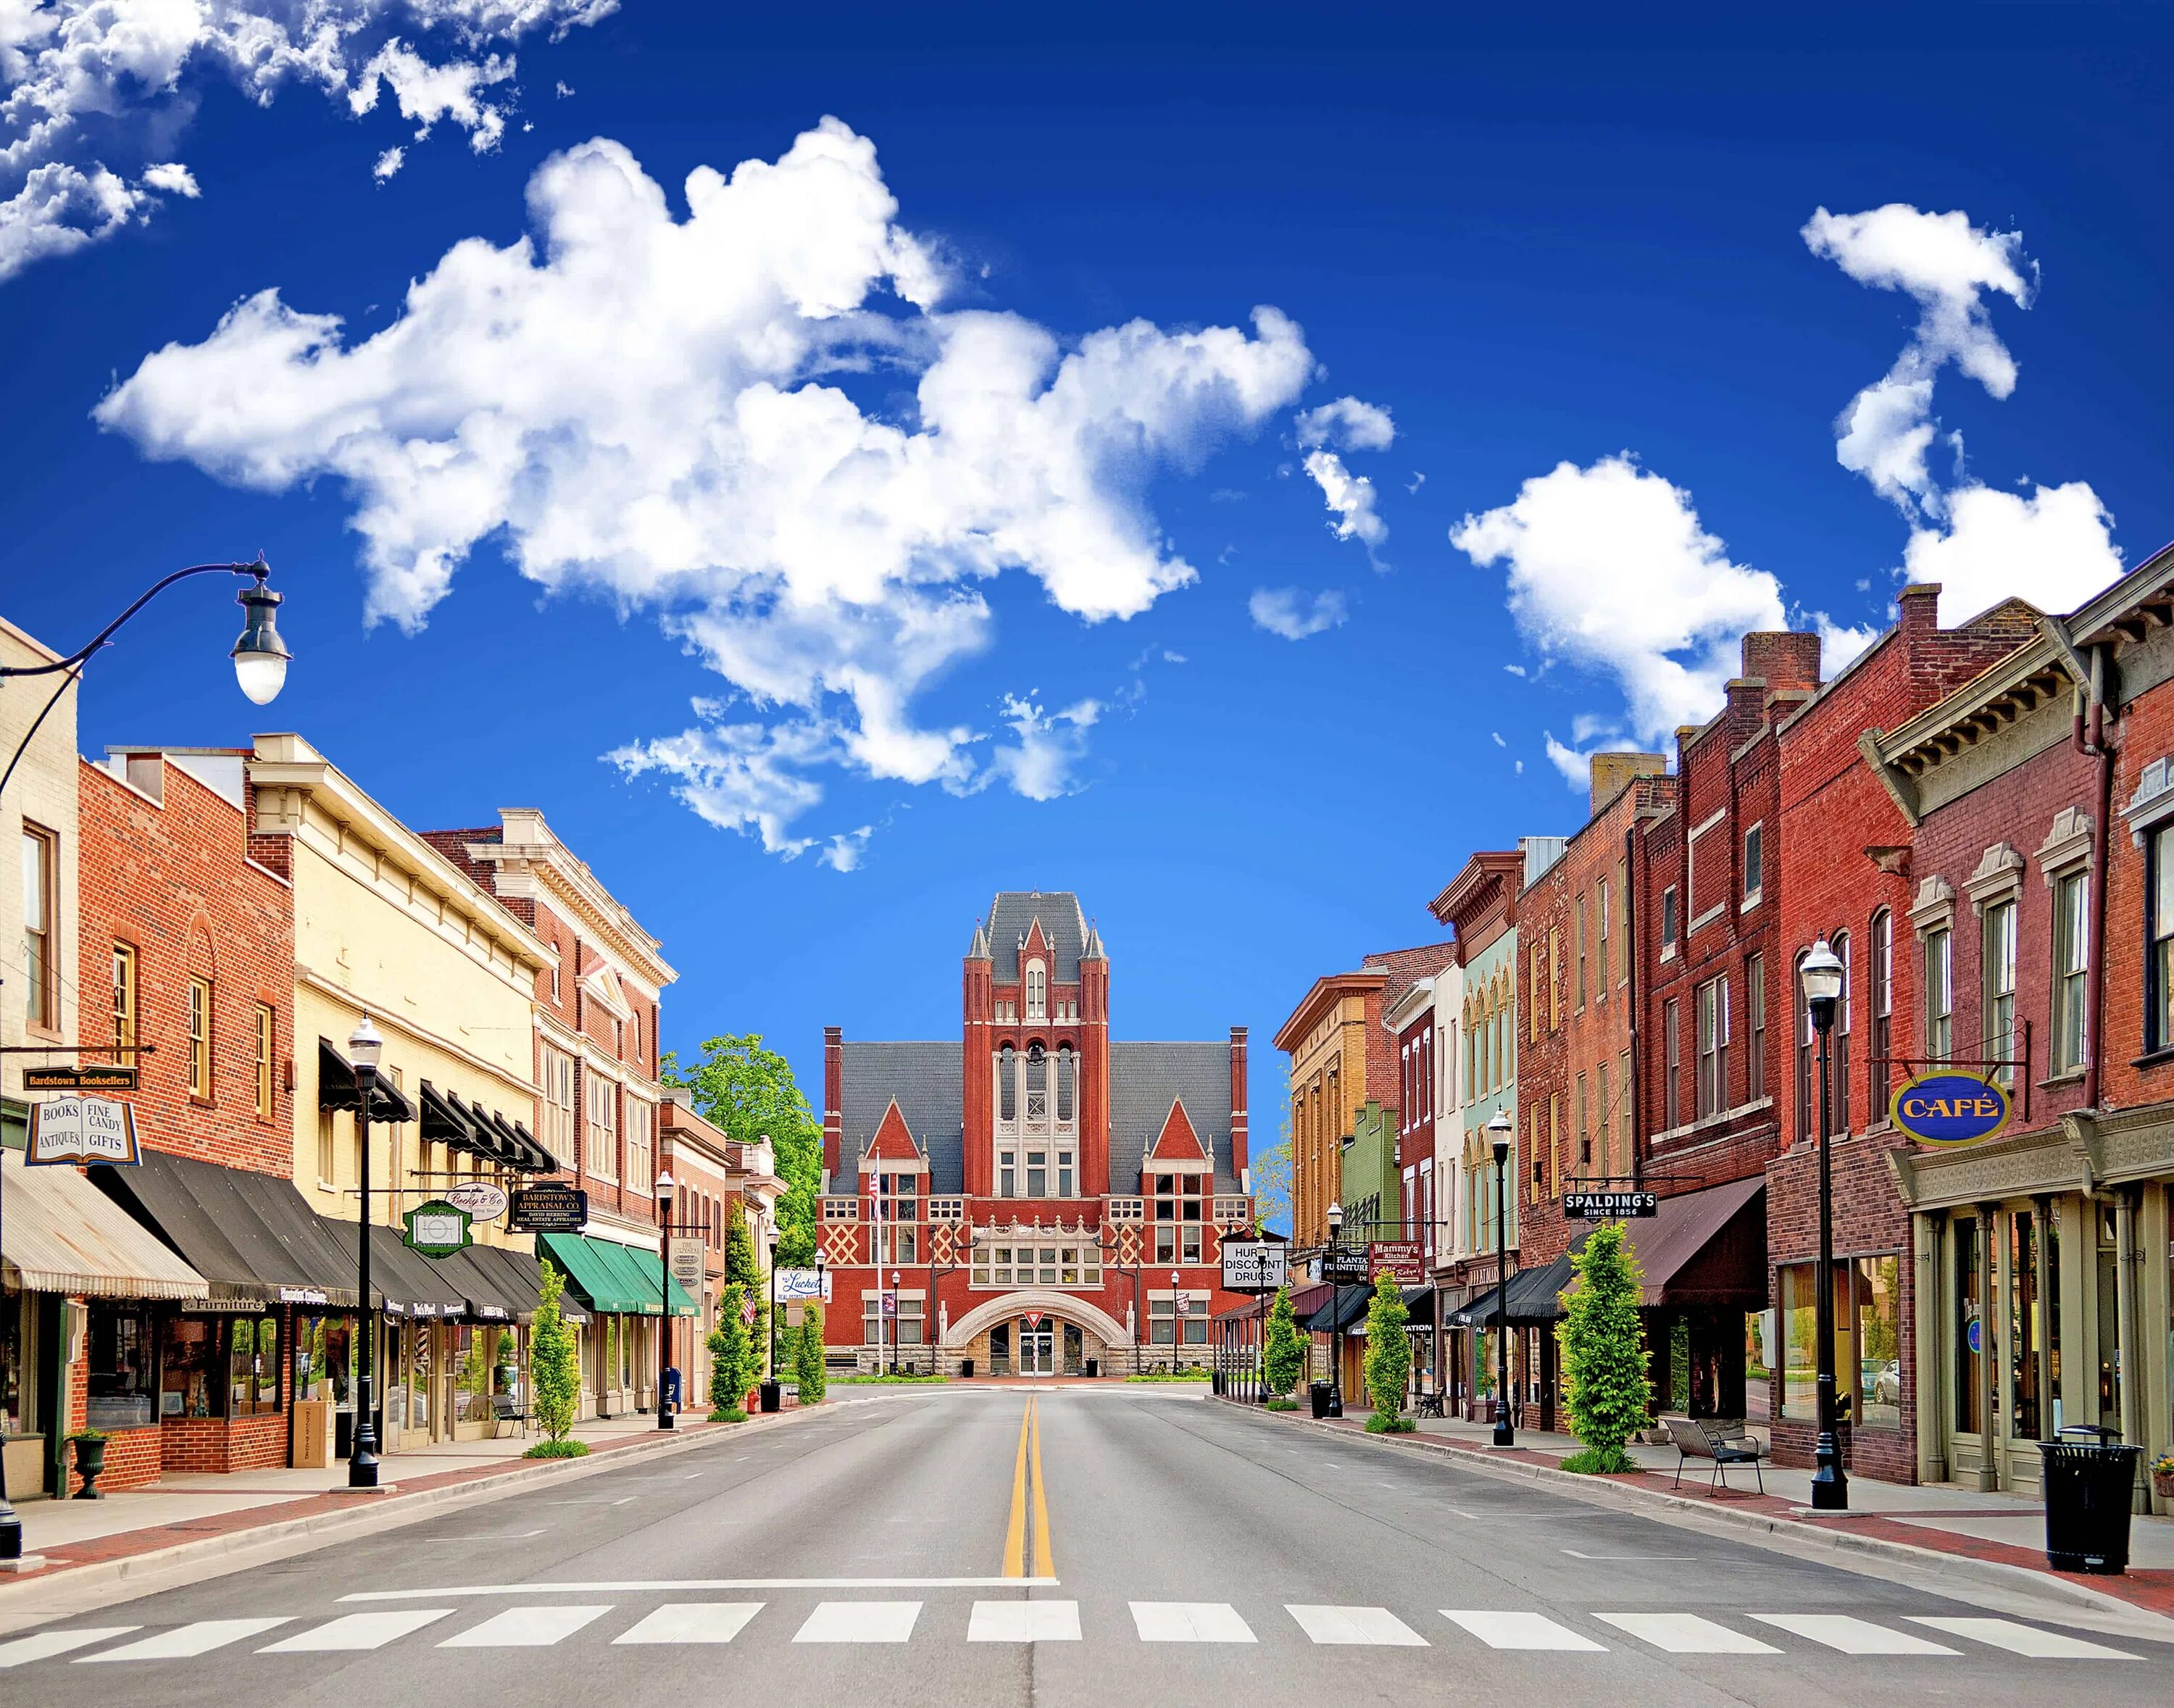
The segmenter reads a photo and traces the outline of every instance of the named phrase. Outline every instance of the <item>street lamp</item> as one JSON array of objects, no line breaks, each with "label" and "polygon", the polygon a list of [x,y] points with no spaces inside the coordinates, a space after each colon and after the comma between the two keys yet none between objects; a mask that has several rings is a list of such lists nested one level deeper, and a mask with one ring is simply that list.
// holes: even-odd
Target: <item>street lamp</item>
[{"label": "street lamp", "polygon": [[1817,1038],[1820,1108],[1818,1144],[1819,1248],[1815,1277],[1816,1403],[1818,1433],[1811,1490],[1814,1511],[1847,1511],[1847,1484],[1836,1436],[1837,1403],[1834,1337],[1832,1189],[1831,1155],[1830,1037],[1844,984],[1845,967],[1823,937],[1814,943],[1800,964],[1799,975],[1803,993]]},{"label": "street lamp", "polygon": [[[266,704],[279,692],[289,655],[278,635],[273,613],[281,598],[264,586],[270,570],[261,557],[254,563],[200,565],[178,570],[158,581],[76,652],[44,665],[0,666],[0,685],[13,678],[57,674],[60,679],[50,697],[29,726],[0,774],[1,794],[43,723],[89,658],[161,591],[182,580],[204,574],[224,573],[251,576],[255,585],[241,596],[250,619],[231,653],[242,692],[256,705]],[[22,1527],[8,1498],[3,1453],[0,1455],[0,1563],[23,1559]],[[4,1213],[4,1186],[0,1186],[0,1213]]]},{"label": "street lamp", "polygon": [[369,1237],[371,1225],[370,1120],[383,1040],[365,1013],[348,1041],[356,1080],[359,1192],[358,1240],[359,1283],[356,1381],[357,1413],[349,1469],[348,1486],[353,1489],[376,1489],[379,1483],[379,1463],[374,1414],[374,1370]]},{"label": "street lamp", "polygon": [[774,1223],[766,1242],[769,1263],[769,1308],[767,1376],[761,1398],[763,1408],[766,1411],[781,1410],[781,1390],[777,1367],[778,1349],[776,1273],[778,1239]]},{"label": "street lamp", "polygon": [[660,1314],[658,1343],[657,1430],[670,1431],[677,1426],[668,1392],[667,1376],[670,1365],[670,1246],[674,1226],[672,1208],[676,1184],[667,1165],[659,1173],[654,1184],[660,1239]]},{"label": "street lamp", "polygon": [[902,1281],[902,1273],[895,1268],[891,1277],[890,1309],[892,1355],[891,1375],[900,1374],[900,1331],[899,1290]]},{"label": "street lamp", "polygon": [[1490,1138],[1496,1173],[1497,1281],[1496,1323],[1498,1343],[1497,1406],[1492,1440],[1495,1447],[1514,1446],[1514,1431],[1511,1419],[1507,1335],[1506,1292],[1508,1279],[1506,1235],[1506,1167],[1515,1127],[1506,1111],[1498,1109],[1484,1127]]},{"label": "street lamp", "polygon": [[[1340,1305],[1343,1283],[1338,1279],[1332,1279],[1330,1300],[1333,1354],[1328,1414],[1339,1418],[1343,1413],[1343,1398],[1341,1392],[1341,1371],[1344,1346]],[[1332,1202],[1325,1214],[1332,1252],[1340,1251],[1344,1212],[1339,1200]]]}]

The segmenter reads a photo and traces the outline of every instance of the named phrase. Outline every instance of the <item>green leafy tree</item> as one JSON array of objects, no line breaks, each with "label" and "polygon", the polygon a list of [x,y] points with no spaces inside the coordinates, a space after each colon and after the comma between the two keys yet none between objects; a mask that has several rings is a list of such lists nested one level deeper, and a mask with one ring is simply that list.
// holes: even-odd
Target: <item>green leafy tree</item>
[{"label": "green leafy tree", "polygon": [[1279,1289],[1268,1316],[1263,1358],[1263,1384],[1269,1394],[1279,1397],[1288,1395],[1299,1381],[1306,1365],[1306,1351],[1295,1321],[1288,1286]]},{"label": "green leafy tree", "polygon": [[1363,1365],[1372,1410],[1366,1426],[1373,1433],[1406,1432],[1414,1426],[1401,1414],[1412,1359],[1406,1330],[1409,1316],[1399,1285],[1390,1273],[1378,1274],[1367,1317],[1367,1347]]},{"label": "green leafy tree", "polygon": [[819,1403],[824,1399],[827,1385],[823,1306],[812,1300],[804,1305],[802,1322],[795,1332],[794,1356],[794,1374],[799,1400],[803,1404]]},{"label": "green leafy tree", "polygon": [[1651,1425],[1649,1358],[1637,1314],[1644,1283],[1642,1267],[1620,1223],[1601,1223],[1571,1262],[1578,1283],[1567,1296],[1566,1314],[1559,1328],[1571,1427],[1586,1450],[1564,1462],[1566,1468],[1604,1474],[1636,1468],[1625,1446],[1633,1434]]},{"label": "green leafy tree", "polygon": [[814,1262],[822,1164],[821,1128],[784,1057],[763,1046],[762,1035],[724,1034],[703,1040],[700,1061],[682,1070],[675,1051],[666,1052],[659,1062],[662,1083],[687,1090],[695,1108],[736,1142],[754,1145],[767,1136],[772,1143],[778,1174],[787,1186],[778,1208],[781,1262],[790,1267],[804,1267]]},{"label": "green leafy tree", "polygon": [[728,1283],[721,1292],[717,1327],[707,1338],[712,1362],[711,1400],[713,1415],[735,1419],[744,1415],[744,1403],[761,1365],[762,1354],[750,1324],[742,1317],[749,1297],[745,1286]]},{"label": "green leafy tree", "polygon": [[1257,1235],[1271,1228],[1287,1234],[1290,1231],[1294,1170],[1290,1110],[1284,1109],[1281,1133],[1274,1143],[1254,1152],[1249,1161],[1249,1180],[1255,1202],[1255,1230]]},{"label": "green leafy tree", "polygon": [[765,1299],[764,1279],[751,1231],[747,1224],[739,1199],[728,1199],[725,1228],[724,1283],[742,1289],[742,1309],[749,1299],[755,1303],[755,1317],[747,1330],[754,1356],[754,1372],[748,1379],[750,1386],[764,1367],[768,1355],[769,1311]]},{"label": "green leafy tree", "polygon": [[541,1303],[534,1316],[531,1337],[531,1364],[534,1419],[553,1444],[566,1439],[574,1422],[579,1386],[578,1356],[573,1336],[561,1316],[560,1305],[565,1278],[548,1259],[541,1265]]}]

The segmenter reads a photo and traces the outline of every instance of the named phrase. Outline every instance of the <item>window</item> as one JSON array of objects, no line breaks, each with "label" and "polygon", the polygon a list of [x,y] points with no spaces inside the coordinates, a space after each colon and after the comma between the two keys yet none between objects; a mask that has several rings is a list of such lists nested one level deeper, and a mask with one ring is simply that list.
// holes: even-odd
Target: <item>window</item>
[{"label": "window", "polygon": [[1009,1287],[1043,1285],[1099,1287],[1101,1283],[1102,1251],[1098,1244],[1072,1242],[1046,1245],[992,1245],[977,1242],[973,1254],[971,1279],[976,1286]]},{"label": "window", "polygon": [[1177,1301],[1172,1297],[1153,1298],[1149,1302],[1149,1344],[1167,1347],[1180,1343],[1188,1347],[1205,1347],[1208,1343],[1207,1300],[1203,1297],[1189,1295],[1186,1300],[1187,1311],[1182,1316],[1177,1312]]},{"label": "window", "polygon": [[1661,903],[1660,941],[1663,953],[1666,954],[1673,950],[1678,938],[1678,911],[1677,892],[1674,885],[1663,889]]},{"label": "window", "polygon": [[1845,1137],[1851,1130],[1850,1078],[1851,1047],[1853,1024],[1854,979],[1851,938],[1847,932],[1836,932],[1831,945],[1842,968],[1841,991],[1836,1011],[1835,1032],[1831,1051],[1833,1079],[1831,1132]]},{"label": "window", "polygon": [[1046,970],[1040,961],[1030,962],[1025,970],[1025,1019],[1031,1022],[1046,1019]]},{"label": "window", "polygon": [[1074,1121],[1076,1076],[1075,1054],[1069,1044],[1060,1046],[1057,1054],[1057,1119],[1060,1124],[1068,1124]]},{"label": "window", "polygon": [[180,1316],[167,1322],[160,1364],[161,1412],[163,1416],[191,1419],[224,1418],[228,1412],[230,1377],[221,1367],[222,1343],[225,1338],[225,1323],[220,1318]]},{"label": "window", "polygon": [[[922,1346],[924,1300],[916,1297],[894,1296],[887,1288],[863,1295],[864,1344],[872,1347],[906,1349]],[[887,1324],[882,1309],[885,1299],[895,1297],[895,1318]]]},{"label": "window", "polygon": [[1953,1321],[1950,1333],[1953,1382],[1951,1424],[1956,1433],[1979,1434],[1983,1429],[1982,1346],[1988,1335],[1983,1327],[1980,1265],[1980,1224],[1975,1213],[1956,1215],[1950,1223],[1953,1269],[1951,1293]]},{"label": "window", "polygon": [[316,1165],[318,1180],[329,1184],[333,1181],[336,1165],[334,1143],[333,1115],[332,1111],[321,1110],[317,1116],[317,1141]]},{"label": "window", "polygon": [[1030,1045],[1026,1060],[1026,1119],[1030,1125],[1046,1125],[1049,1117],[1048,1084],[1048,1062],[1046,1051],[1040,1042]]},{"label": "window", "polygon": [[1543,993],[1545,962],[1542,947],[1536,944],[1530,952],[1528,1024],[1530,1041],[1536,1041],[1540,1038],[1544,1015]]},{"label": "window", "polygon": [[652,1105],[629,1097],[625,1111],[626,1175],[625,1184],[627,1190],[646,1196],[651,1191],[653,1177],[655,1108]]},{"label": "window", "polygon": [[1870,931],[1870,962],[1868,970],[1871,1015],[1869,1055],[1868,1121],[1884,1117],[1883,1098],[1891,1081],[1892,953],[1892,916],[1883,909],[1874,915]]},{"label": "window", "polygon": [[1154,1176],[1155,1262],[1194,1264],[1202,1262],[1203,1208],[1203,1176],[1190,1174],[1158,1174]]},{"label": "window", "polygon": [[1598,884],[1596,892],[1596,915],[1598,944],[1598,999],[1605,1001],[1609,983],[1609,941],[1610,927],[1608,881],[1603,878]]},{"label": "window", "polygon": [[1008,1123],[1017,1119],[1017,1083],[1015,1075],[1016,1053],[1012,1045],[1005,1044],[998,1052],[998,1118]]},{"label": "window", "polygon": [[905,1173],[879,1173],[875,1180],[876,1213],[880,1218],[880,1237],[876,1261],[881,1263],[911,1263],[918,1262],[919,1185],[917,1175]]},{"label": "window", "polygon": [[1686,851],[1685,910],[1688,930],[1693,932],[1725,910],[1730,887],[1726,873],[1716,871],[1716,862],[1724,857],[1716,851],[1719,840],[1706,843],[1701,867],[1701,843],[1727,819],[1726,808],[1716,812],[1690,831]]},{"label": "window", "polygon": [[1603,1179],[1609,1178],[1612,1149],[1612,1108],[1610,1096],[1609,1065],[1603,1062],[1598,1068],[1598,1126],[1599,1153]]},{"label": "window", "polygon": [[192,1098],[208,1100],[212,1095],[211,1040],[213,989],[210,981],[201,977],[192,977],[189,982],[187,1013],[187,1090]]},{"label": "window", "polygon": [[573,1057],[546,1045],[542,1051],[543,1141],[556,1159],[565,1168],[572,1169],[576,1161]]},{"label": "window", "polygon": [[1999,1064],[1993,1075],[2004,1085],[2013,1085],[2015,1044],[2016,902],[2012,897],[1987,905],[1982,916],[1985,1052]]},{"label": "window", "polygon": [[1746,1062],[1746,1101],[1755,1103],[1766,1096],[1765,1068],[1766,1039],[1766,997],[1763,954],[1749,956],[1746,964],[1746,992],[1750,1048]]},{"label": "window", "polygon": [[1696,994],[1697,1112],[1701,1117],[1718,1114],[1728,1106],[1728,1060],[1730,1023],[1728,983],[1724,976],[1699,986]]},{"label": "window", "polygon": [[115,1065],[133,1068],[137,1062],[134,1047],[138,1040],[138,996],[136,952],[132,947],[117,942],[113,948],[111,987],[112,1033]]},{"label": "window", "polygon": [[2150,942],[2147,976],[2150,990],[2146,1005],[2145,1047],[2151,1051],[2174,1046],[2174,822],[2151,832],[2148,840],[2150,899],[2147,921]]},{"label": "window", "polygon": [[1801,973],[1805,954],[1799,954],[1793,966],[1791,989],[1795,1022],[1796,1046],[1795,1089],[1796,1095],[1796,1130],[1800,1140],[1808,1139],[1814,1132],[1815,1064],[1814,1058],[1815,1033],[1808,1002],[1804,998]]},{"label": "window", "polygon": [[274,1011],[269,1004],[259,1003],[256,1007],[255,1111],[260,1119],[271,1119],[274,1111],[273,1066],[276,1026]]},{"label": "window", "polygon": [[154,1354],[154,1321],[149,1309],[137,1303],[87,1300],[84,1316],[87,1396],[85,1427],[100,1431],[152,1426],[156,1363]]},{"label": "window", "polygon": [[1950,930],[1943,927],[1926,932],[1923,939],[1925,1028],[1924,1044],[1928,1056],[1935,1062],[1944,1062],[1950,1057],[1952,1044],[1952,947]]},{"label": "window", "polygon": [[1548,970],[1549,1028],[1551,1031],[1559,1029],[1561,1024],[1561,1000],[1562,990],[1560,929],[1550,927],[1548,945],[1549,964]]},{"label": "window", "polygon": [[23,826],[20,848],[24,932],[20,961],[25,984],[25,1023],[30,1029],[48,1033],[57,1032],[60,1023],[57,839],[49,832],[26,824]]},{"label": "window", "polygon": [[586,1098],[588,1122],[587,1170],[591,1176],[614,1180],[619,1179],[618,1117],[619,1085],[591,1073],[588,1077]]},{"label": "window", "polygon": [[1761,897],[1763,888],[1763,824],[1755,824],[1745,833],[1744,841],[1743,875],[1744,907],[1748,908],[1755,905]]},{"label": "window", "polygon": [[1587,1001],[1587,905],[1585,897],[1580,895],[1574,905],[1573,949],[1576,982],[1574,1008],[1582,1011]]},{"label": "window", "polygon": [[2052,995],[2052,1072],[2061,1073],[2078,1070],[2084,1064],[2087,938],[2087,875],[2079,870],[2057,880],[2054,895],[2054,976]]},{"label": "window", "polygon": [[1590,1165],[1593,1155],[1588,1117],[1587,1089],[1587,1076],[1581,1072],[1576,1078],[1574,1105],[1578,1145],[1578,1162],[1582,1166]]},{"label": "window", "polygon": [[1679,1126],[1680,1119],[1680,1097],[1679,1002],[1672,998],[1663,1004],[1664,1081],[1664,1127],[1671,1130]]},{"label": "window", "polygon": [[[1900,1365],[1900,1257],[1891,1253],[1837,1259],[1833,1270],[1835,1352],[1838,1401],[1847,1405],[1846,1415],[1862,1430],[1900,1429],[1902,1372]],[[1779,1276],[1784,1358],[1782,1417],[1810,1421],[1817,1417],[1816,1267],[1810,1263],[1782,1267]]]},{"label": "window", "polygon": [[281,1410],[279,1393],[279,1324],[277,1318],[268,1316],[256,1319],[239,1318],[231,1322],[230,1363],[230,1417],[278,1415]]}]

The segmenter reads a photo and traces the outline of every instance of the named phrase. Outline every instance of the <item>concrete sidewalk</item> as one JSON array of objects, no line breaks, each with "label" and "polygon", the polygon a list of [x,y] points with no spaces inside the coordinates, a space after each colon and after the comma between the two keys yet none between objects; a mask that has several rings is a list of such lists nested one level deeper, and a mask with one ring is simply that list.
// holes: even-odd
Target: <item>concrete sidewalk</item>
[{"label": "concrete sidewalk", "polygon": [[[1514,1448],[1494,1448],[1491,1425],[1453,1419],[1421,1419],[1414,1433],[1368,1439],[1486,1461],[1542,1475],[1557,1489],[1603,1499],[1613,1490],[1648,1509],[1655,1502],[1681,1505],[1685,1512],[1777,1534],[1796,1529],[1821,1534],[1823,1541],[1906,1558],[1905,1549],[1923,1550],[1956,1562],[1974,1562],[2174,1617],[2174,1520],[2140,1515],[2132,1520],[2130,1569],[2122,1576],[2056,1573],[2047,1565],[2043,1504],[2033,1500],[1948,1484],[1911,1486],[1852,1478],[1847,1513],[1814,1513],[1810,1508],[1810,1471],[1763,1465],[1764,1493],[1749,1467],[1731,1467],[1727,1489],[1710,1487],[1714,1467],[1704,1460],[1684,1464],[1680,1487],[1674,1483],[1679,1458],[1674,1447],[1635,1444],[1628,1450],[1641,1469],[1620,1477],[1592,1478],[1562,1473],[1559,1462],[1581,1446],[1570,1435],[1519,1430]],[[1268,1415],[1291,1419],[1310,1428],[1364,1435],[1367,1413],[1353,1410],[1342,1419],[1316,1421],[1304,1411]]]}]

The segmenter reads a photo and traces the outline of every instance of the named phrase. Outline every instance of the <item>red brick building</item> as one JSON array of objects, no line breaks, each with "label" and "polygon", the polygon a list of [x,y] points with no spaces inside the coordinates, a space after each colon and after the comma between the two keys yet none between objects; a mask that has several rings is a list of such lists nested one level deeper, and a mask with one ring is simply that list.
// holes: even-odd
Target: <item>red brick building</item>
[{"label": "red brick building", "polygon": [[1252,1225],[1247,1173],[1245,1029],[1219,1042],[1133,1042],[1111,1039],[1111,960],[1071,893],[1013,891],[997,895],[965,958],[960,1040],[863,1043],[827,1028],[825,1043],[825,1186],[820,1246],[834,1280],[826,1340],[865,1363],[987,1374],[1111,1374],[1157,1364],[1209,1362],[1211,1315],[1246,1302],[1219,1289],[1219,1240]]}]

